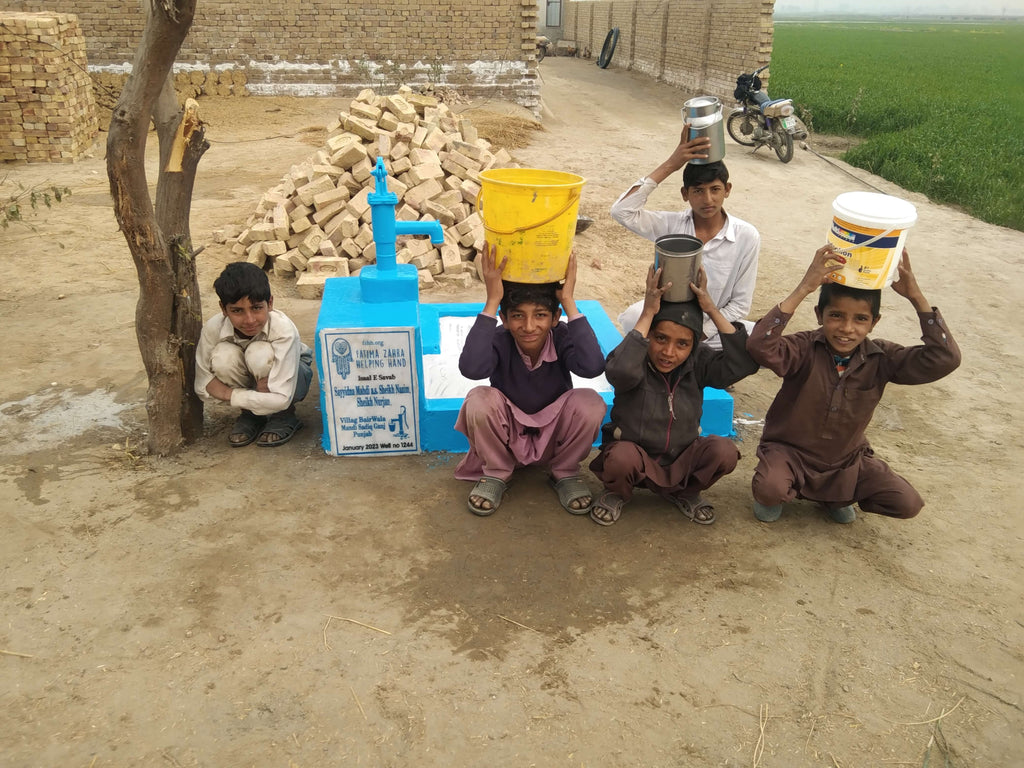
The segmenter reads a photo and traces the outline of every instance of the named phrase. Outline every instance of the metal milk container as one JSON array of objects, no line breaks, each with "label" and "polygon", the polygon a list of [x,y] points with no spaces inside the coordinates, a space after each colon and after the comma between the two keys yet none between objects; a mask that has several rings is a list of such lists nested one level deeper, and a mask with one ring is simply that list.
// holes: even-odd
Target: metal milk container
[{"label": "metal milk container", "polygon": [[696,298],[689,286],[691,282],[696,282],[702,259],[703,242],[696,237],[684,234],[670,234],[659,237],[655,242],[655,269],[661,268],[660,285],[671,282],[672,286],[663,296],[664,300],[670,302],[681,302],[690,301]]},{"label": "metal milk container", "polygon": [[725,153],[724,124],[721,101],[716,97],[710,96],[699,96],[686,101],[681,111],[683,121],[690,126],[688,140],[706,136],[712,141],[706,159],[696,159],[689,161],[694,164],[704,164],[716,162],[723,160]]}]

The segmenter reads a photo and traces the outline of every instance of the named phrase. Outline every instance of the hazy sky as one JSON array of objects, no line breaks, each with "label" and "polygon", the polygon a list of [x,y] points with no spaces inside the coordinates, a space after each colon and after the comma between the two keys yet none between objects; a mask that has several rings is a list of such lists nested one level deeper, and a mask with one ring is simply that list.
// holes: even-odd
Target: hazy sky
[{"label": "hazy sky", "polygon": [[1017,15],[1024,15],[1024,0],[976,0],[969,2],[962,0],[934,0],[930,1],[914,0],[776,0],[775,13],[780,14],[797,12],[863,14],[924,14]]}]

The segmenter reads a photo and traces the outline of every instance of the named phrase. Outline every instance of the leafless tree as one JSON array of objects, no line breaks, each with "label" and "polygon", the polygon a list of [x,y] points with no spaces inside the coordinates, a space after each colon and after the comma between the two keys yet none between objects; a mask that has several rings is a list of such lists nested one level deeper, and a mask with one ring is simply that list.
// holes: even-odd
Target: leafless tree
[{"label": "leafless tree", "polygon": [[[202,404],[192,390],[195,348],[202,326],[200,296],[189,226],[191,199],[198,163],[208,147],[194,102],[181,109],[173,87],[172,66],[193,20],[197,0],[145,0],[147,21],[132,69],[113,113],[107,141],[107,166],[115,215],[135,263],[140,289],[136,312],[136,333],[149,383],[146,404],[149,424],[148,451],[162,455],[174,453],[183,445],[195,440],[202,433]],[[146,144],[151,118],[155,126],[159,145],[159,171],[154,205],[145,170]]]}]

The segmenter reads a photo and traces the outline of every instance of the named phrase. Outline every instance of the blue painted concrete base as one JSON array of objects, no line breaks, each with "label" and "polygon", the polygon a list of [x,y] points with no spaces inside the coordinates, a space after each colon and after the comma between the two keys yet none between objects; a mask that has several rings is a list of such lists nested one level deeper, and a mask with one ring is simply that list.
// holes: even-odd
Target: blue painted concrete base
[{"label": "blue painted concrete base", "polygon": [[[432,398],[423,396],[420,410],[422,446],[424,450],[464,453],[469,447],[465,436],[455,431],[454,427],[463,398]],[[483,308],[483,303],[461,303],[457,304],[420,304],[420,313],[422,349],[424,355],[439,355],[441,343],[440,321],[442,317],[475,317]],[[733,418],[733,397],[723,390],[706,388],[704,392],[703,413],[701,421],[702,433],[734,437]],[[603,353],[607,356],[622,340],[621,335],[598,301],[578,301],[578,307],[587,318],[595,332]],[[606,422],[611,408],[614,394],[611,390],[600,392],[607,405]]]},{"label": "blue painted concrete base", "polygon": [[368,304],[387,304],[418,301],[418,292],[419,280],[417,268],[410,264],[398,264],[394,271],[379,270],[376,264],[364,266],[358,274],[362,301]]},{"label": "blue painted concrete base", "polygon": [[[358,276],[326,279],[323,298],[317,323],[315,349],[323,421],[322,444],[326,453],[333,455],[371,455],[417,453],[422,450],[418,417],[421,401],[422,353],[419,347],[419,314],[415,279],[411,296],[406,301],[367,302],[362,292],[365,286]],[[362,378],[358,350],[346,348],[346,355],[338,360],[331,341],[340,337],[359,338],[360,331],[405,340],[413,364],[411,370],[403,366],[400,380],[387,368],[368,376],[372,383]],[[381,393],[392,380],[410,387],[413,395],[395,398],[390,391],[378,407],[376,400],[364,407],[362,399],[356,398],[359,413],[351,413],[352,394],[369,396]],[[399,441],[392,439],[390,424],[399,415],[410,430],[413,438]],[[345,439],[339,421],[345,419],[349,425],[354,417],[361,440]],[[358,391],[359,386],[368,387],[365,392]],[[333,391],[333,386],[347,391]]]},{"label": "blue painted concrete base", "polygon": [[[465,437],[453,429],[464,397],[428,397],[423,364],[424,355],[439,355],[441,347],[441,317],[475,317],[483,307],[482,303],[436,304],[420,304],[414,290],[400,291],[401,301],[366,301],[366,282],[357,277],[327,279],[317,324],[316,355],[321,391],[321,411],[324,417],[323,446],[327,453],[335,455],[362,455],[426,451],[465,452],[469,449]],[[332,438],[338,431],[330,416],[338,410],[328,399],[336,397],[324,383],[330,380],[331,354],[323,342],[340,332],[352,334],[362,330],[371,331],[389,328],[400,334],[404,330],[415,334],[415,368],[410,381],[418,391],[406,412],[417,438],[399,445],[387,442],[389,435],[385,430],[381,443],[370,443],[347,450],[345,446],[333,444]],[[703,415],[701,425],[703,434],[733,436],[733,399],[727,392],[709,388],[704,391]],[[617,346],[622,336],[597,301],[581,301],[577,304],[592,326],[605,356]],[[374,423],[393,420],[392,404],[378,415],[370,408],[368,421]],[[610,410],[614,394],[609,387],[603,391],[596,387]],[[415,286],[405,274],[396,279],[406,285]]]}]

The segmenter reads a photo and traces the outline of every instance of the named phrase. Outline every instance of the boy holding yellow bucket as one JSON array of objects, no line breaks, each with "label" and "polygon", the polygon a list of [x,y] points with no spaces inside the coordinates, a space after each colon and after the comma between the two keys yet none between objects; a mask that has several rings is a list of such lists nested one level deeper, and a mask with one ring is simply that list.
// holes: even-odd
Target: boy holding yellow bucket
[{"label": "boy holding yellow bucket", "polygon": [[[607,410],[603,398],[593,389],[573,389],[571,374],[593,379],[604,371],[604,356],[587,318],[579,312],[574,297],[576,274],[575,256],[569,256],[564,283],[506,283],[502,279],[508,256],[497,263],[496,246],[486,241],[479,257],[486,290],[486,303],[466,338],[458,366],[462,375],[471,380],[489,379],[490,386],[476,386],[467,395],[454,426],[468,438],[470,449],[455,471],[455,478],[475,482],[468,499],[468,510],[481,517],[493,514],[500,504],[514,469],[535,464],[548,469],[561,506],[573,515],[589,514],[592,503],[591,491],[579,474],[579,463],[589,454]],[[558,322],[563,308],[568,322]],[[502,324],[498,326],[499,308]]]}]

